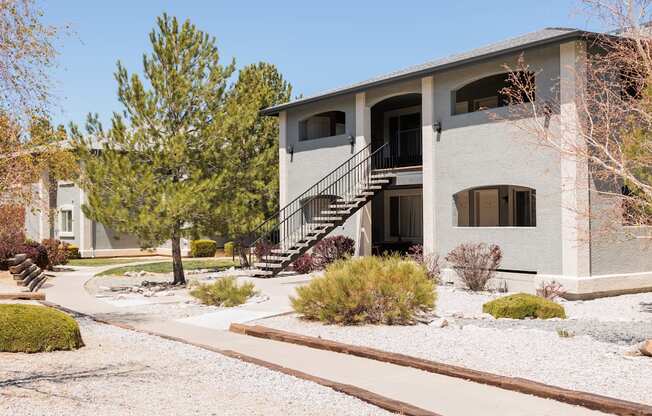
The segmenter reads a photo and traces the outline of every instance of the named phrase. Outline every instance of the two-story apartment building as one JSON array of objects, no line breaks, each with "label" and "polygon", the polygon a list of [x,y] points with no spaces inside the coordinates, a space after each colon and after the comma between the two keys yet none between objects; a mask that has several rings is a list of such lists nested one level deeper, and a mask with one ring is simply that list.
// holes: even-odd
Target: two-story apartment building
[{"label": "two-story apartment building", "polygon": [[[265,109],[263,115],[279,117],[280,137],[280,219],[266,231],[281,247],[259,267],[284,268],[290,255],[305,250],[326,233],[348,235],[356,240],[358,256],[391,249],[403,249],[414,243],[423,244],[425,252],[445,255],[462,242],[482,242],[498,244],[504,253],[499,275],[512,290],[533,290],[543,281],[555,280],[563,284],[569,294],[584,297],[652,289],[652,244],[649,227],[622,227],[610,236],[593,232],[598,220],[586,212],[609,209],[611,200],[589,190],[594,187],[587,164],[538,145],[508,119],[510,109],[500,91],[507,81],[505,65],[515,66],[521,53],[535,76],[537,100],[559,99],[561,107],[550,119],[550,129],[559,129],[577,122],[576,94],[583,87],[575,74],[582,69],[593,33],[573,29],[549,28],[464,53],[402,70],[338,89]],[[445,268],[445,278],[454,278],[452,271]],[[573,129],[563,129],[566,135],[573,135]]]}]

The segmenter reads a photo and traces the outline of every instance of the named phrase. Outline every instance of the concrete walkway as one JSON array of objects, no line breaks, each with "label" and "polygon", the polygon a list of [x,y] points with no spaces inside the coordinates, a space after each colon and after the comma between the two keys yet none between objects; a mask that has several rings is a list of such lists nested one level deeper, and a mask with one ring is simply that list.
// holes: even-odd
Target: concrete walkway
[{"label": "concrete walkway", "polygon": [[[96,273],[116,265],[100,268],[81,268],[77,271],[67,272],[48,282],[48,286],[43,289],[47,296],[47,300],[76,311],[114,321],[126,323],[139,329],[151,331],[224,350],[230,350],[282,366],[341,383],[353,385],[381,395],[447,416],[478,414],[502,416],[587,415],[601,415],[602,413],[550,400],[409,368],[348,355],[232,333],[225,330],[213,329],[184,322],[165,320],[155,320],[125,321],[119,309],[93,297],[84,290],[84,284]],[[266,279],[255,282],[267,296],[279,298],[274,302],[279,308],[288,301],[279,299],[287,296],[287,288],[283,286],[284,280]],[[266,309],[265,304],[259,304],[257,308]],[[290,280],[289,286],[296,284]]]}]

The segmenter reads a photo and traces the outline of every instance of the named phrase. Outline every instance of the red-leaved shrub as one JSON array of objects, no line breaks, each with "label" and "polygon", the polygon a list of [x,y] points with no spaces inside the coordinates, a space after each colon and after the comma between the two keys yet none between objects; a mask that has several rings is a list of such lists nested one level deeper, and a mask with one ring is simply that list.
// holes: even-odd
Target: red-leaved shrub
[{"label": "red-leaved shrub", "polygon": [[265,239],[256,242],[254,249],[254,254],[259,261],[263,261],[263,257],[270,255],[271,251],[274,247],[272,243]]},{"label": "red-leaved shrub", "polygon": [[16,205],[0,205],[0,269],[6,269],[7,267],[5,260],[17,254],[19,250],[22,246],[25,240],[24,229],[24,209]]},{"label": "red-leaved shrub", "polygon": [[464,285],[469,289],[473,291],[478,291],[485,290],[487,282],[495,275],[495,271],[500,265],[502,254],[500,247],[494,244],[488,245],[484,243],[466,243],[458,246],[454,249],[446,256],[446,260],[450,263]]},{"label": "red-leaved shrub", "polygon": [[23,253],[27,255],[36,265],[42,269],[47,269],[49,266],[49,262],[47,250],[44,245],[32,240],[28,240],[19,248],[18,253]]},{"label": "red-leaved shrub", "polygon": [[315,259],[312,255],[308,253],[304,253],[303,255],[296,259],[293,263],[293,268],[297,273],[304,274],[309,273],[313,271],[317,268],[315,263]]},{"label": "red-leaved shrub", "polygon": [[50,269],[57,265],[62,265],[68,263],[68,256],[67,243],[61,241],[56,239],[45,239],[42,243],[46,250],[49,262],[48,267]]},{"label": "red-leaved shrub", "polygon": [[317,243],[313,249],[313,255],[317,268],[324,268],[328,265],[338,260],[350,257],[354,254],[355,243],[353,239],[340,235],[338,236],[326,237]]}]

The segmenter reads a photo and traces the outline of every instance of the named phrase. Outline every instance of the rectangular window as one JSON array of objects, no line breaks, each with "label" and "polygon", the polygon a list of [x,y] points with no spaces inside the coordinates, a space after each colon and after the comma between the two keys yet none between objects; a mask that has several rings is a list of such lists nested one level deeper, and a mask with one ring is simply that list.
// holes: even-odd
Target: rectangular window
[{"label": "rectangular window", "polygon": [[390,237],[408,240],[417,240],[423,238],[423,222],[422,199],[422,195],[401,195],[390,197]]},{"label": "rectangular window", "polygon": [[60,236],[73,236],[73,213],[71,209],[60,210]]}]

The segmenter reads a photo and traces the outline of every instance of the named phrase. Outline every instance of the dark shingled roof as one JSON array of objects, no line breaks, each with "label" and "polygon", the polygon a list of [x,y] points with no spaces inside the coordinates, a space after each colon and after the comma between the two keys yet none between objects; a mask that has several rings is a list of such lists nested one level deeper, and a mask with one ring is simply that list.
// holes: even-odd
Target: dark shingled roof
[{"label": "dark shingled roof", "polygon": [[423,76],[427,74],[476,61],[486,59],[531,47],[568,40],[585,36],[593,37],[599,34],[571,28],[546,28],[541,30],[505,40],[466,52],[431,61],[382,75],[357,83],[323,92],[312,96],[306,97],[264,109],[261,113],[265,115],[276,115],[283,110],[327,98],[350,93],[359,92],[373,86]]}]

